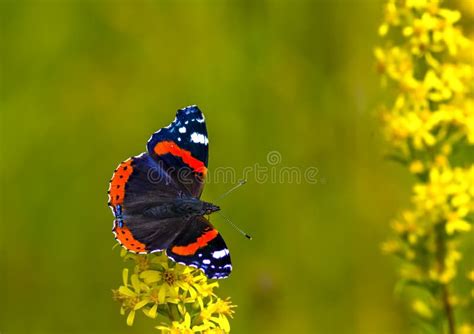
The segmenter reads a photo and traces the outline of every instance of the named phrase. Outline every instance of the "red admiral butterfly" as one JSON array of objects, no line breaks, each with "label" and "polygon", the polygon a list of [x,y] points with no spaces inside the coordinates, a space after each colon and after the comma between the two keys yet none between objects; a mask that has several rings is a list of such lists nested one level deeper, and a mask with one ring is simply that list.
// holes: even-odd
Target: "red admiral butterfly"
[{"label": "red admiral butterfly", "polygon": [[112,176],[109,187],[109,204],[115,217],[112,230],[117,241],[130,252],[142,254],[165,251],[168,257],[176,262],[201,269],[210,278],[224,278],[230,275],[232,268],[229,252],[222,237],[204,216],[221,209],[217,206],[200,200],[208,165],[208,138],[204,116],[197,106],[190,106],[177,111],[175,120],[168,126],[159,130],[152,135],[147,144],[147,152],[130,158],[119,165]]}]

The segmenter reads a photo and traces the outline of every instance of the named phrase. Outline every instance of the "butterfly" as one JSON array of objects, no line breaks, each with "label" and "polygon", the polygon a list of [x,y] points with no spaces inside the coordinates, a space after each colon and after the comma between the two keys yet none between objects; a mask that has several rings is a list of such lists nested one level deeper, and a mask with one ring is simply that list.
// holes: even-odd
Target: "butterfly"
[{"label": "butterfly", "polygon": [[216,205],[200,200],[207,172],[209,144],[204,114],[194,105],[178,110],[172,123],[154,133],[147,143],[147,151],[137,156],[132,157],[120,163],[110,181],[108,194],[109,198],[108,204],[114,214],[113,233],[117,242],[132,253],[145,254],[164,251],[169,258],[176,262],[201,269],[208,278],[218,279],[228,277],[232,269],[229,251],[221,235],[204,216],[220,210]]}]

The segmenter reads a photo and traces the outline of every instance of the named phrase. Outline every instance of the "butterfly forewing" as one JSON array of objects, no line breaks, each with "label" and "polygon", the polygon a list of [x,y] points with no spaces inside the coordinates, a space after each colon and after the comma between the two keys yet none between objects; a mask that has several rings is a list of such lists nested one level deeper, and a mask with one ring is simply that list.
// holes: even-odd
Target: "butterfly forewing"
[{"label": "butterfly forewing", "polygon": [[200,197],[203,189],[205,177],[207,173],[208,159],[208,148],[209,144],[205,120],[204,116],[197,106],[191,106],[178,110],[175,120],[168,126],[159,130],[152,135],[147,145],[147,149],[149,154],[168,171],[169,175],[179,182],[191,196],[196,197]]}]

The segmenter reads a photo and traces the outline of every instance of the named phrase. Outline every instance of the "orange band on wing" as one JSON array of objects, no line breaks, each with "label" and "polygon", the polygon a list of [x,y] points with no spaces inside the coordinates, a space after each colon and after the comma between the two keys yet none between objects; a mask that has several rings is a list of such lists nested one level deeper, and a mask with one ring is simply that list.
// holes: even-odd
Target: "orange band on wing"
[{"label": "orange band on wing", "polygon": [[132,163],[132,159],[128,159],[120,164],[116,170],[110,182],[109,194],[110,198],[110,204],[114,205],[114,206],[122,203],[124,199],[125,193],[125,185],[133,171]]},{"label": "orange band on wing", "polygon": [[146,247],[146,245],[136,240],[133,236],[130,230],[124,225],[123,226],[123,227],[116,226],[114,230],[116,237],[117,241],[128,250],[131,251],[139,253],[143,252],[147,252]]},{"label": "orange band on wing", "polygon": [[175,246],[171,248],[172,252],[178,255],[182,255],[186,256],[195,254],[195,253],[198,249],[203,247],[207,245],[209,241],[213,240],[218,234],[217,230],[213,229],[205,233],[196,240],[197,241],[186,246]]},{"label": "orange band on wing", "polygon": [[153,151],[158,155],[173,154],[173,156],[180,157],[186,165],[190,167],[196,172],[203,173],[201,174],[206,175],[207,169],[203,162],[197,159],[191,155],[191,152],[180,148],[177,144],[172,141],[164,141],[157,143]]}]

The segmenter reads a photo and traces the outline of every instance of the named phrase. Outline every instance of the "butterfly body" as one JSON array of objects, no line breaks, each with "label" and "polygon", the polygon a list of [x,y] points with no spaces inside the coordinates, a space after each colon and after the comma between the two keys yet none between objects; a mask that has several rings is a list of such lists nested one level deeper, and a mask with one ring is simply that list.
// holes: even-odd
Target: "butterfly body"
[{"label": "butterfly body", "polygon": [[170,218],[186,218],[188,219],[194,216],[199,216],[208,215],[214,212],[219,210],[220,208],[210,203],[202,201],[196,198],[179,198],[175,200],[162,203],[162,204],[151,207],[144,210],[144,215],[152,217],[159,219]]},{"label": "butterfly body", "polygon": [[230,273],[232,268],[229,252],[221,235],[204,216],[221,209],[216,205],[200,200],[208,165],[208,139],[204,115],[195,105],[178,110],[174,121],[170,125],[155,132],[148,142],[146,152],[123,161],[114,172],[109,187],[109,204],[114,215],[113,232],[117,241],[129,251],[142,254],[163,251],[174,261],[201,269],[210,278],[226,278]]}]

